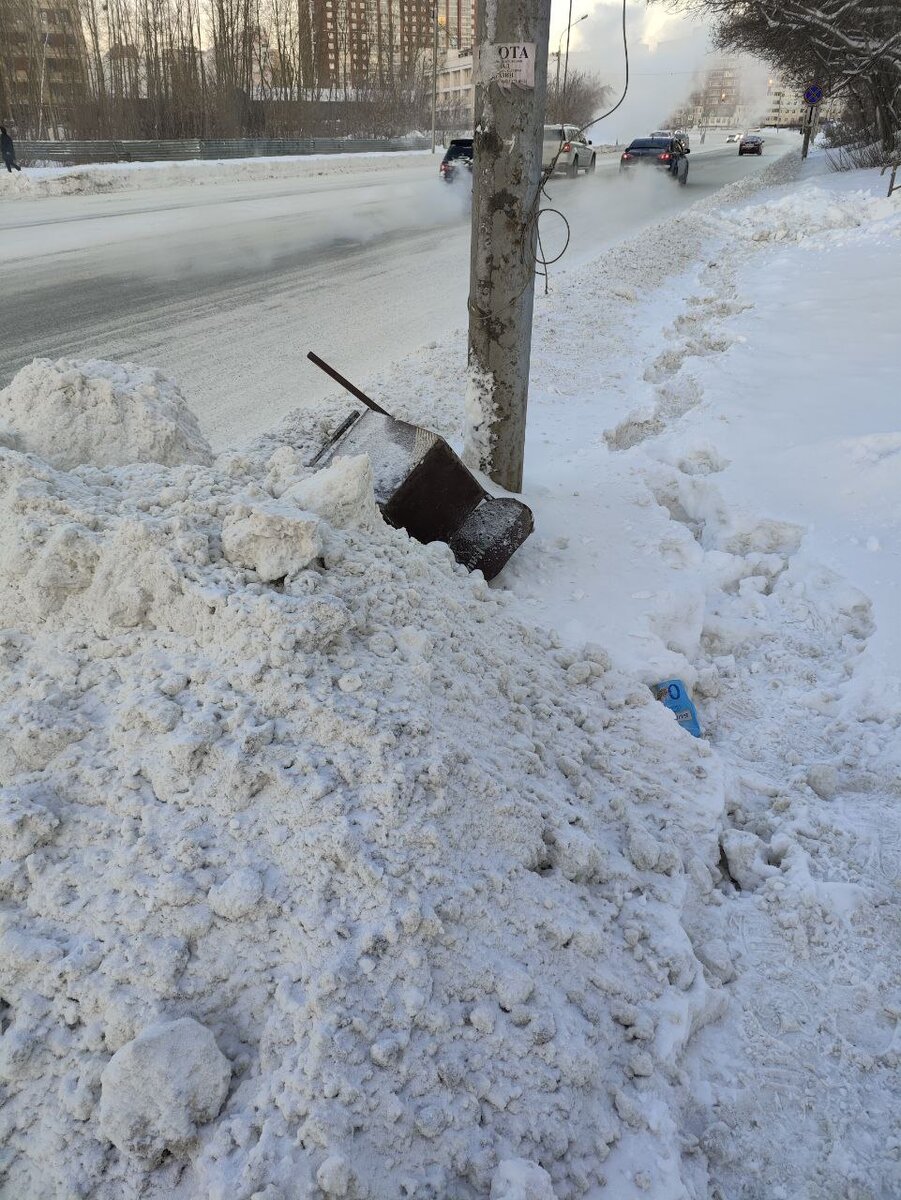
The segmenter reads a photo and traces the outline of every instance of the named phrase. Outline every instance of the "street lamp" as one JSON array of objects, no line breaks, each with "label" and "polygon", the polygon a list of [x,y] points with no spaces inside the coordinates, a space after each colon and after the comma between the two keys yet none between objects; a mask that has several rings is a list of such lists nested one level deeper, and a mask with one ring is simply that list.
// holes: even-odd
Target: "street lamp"
[{"label": "street lamp", "polygon": [[43,99],[47,49],[50,33],[48,29],[44,34],[39,94],[39,114],[38,141],[42,141],[43,125]]},{"label": "street lamp", "polygon": [[[566,84],[566,76],[568,68],[569,40],[569,32],[574,26],[588,18],[589,14],[584,15],[571,22],[561,34],[558,40],[556,80],[555,87],[555,97],[559,97],[560,93],[560,67],[563,37],[567,36],[566,61],[566,66],[564,72],[564,86],[563,90],[565,96]],[[570,6],[570,16],[571,14],[571,4]]]},{"label": "street lamp", "polygon": [[435,0],[434,7],[433,56],[432,67],[432,99],[431,122],[431,153],[435,154],[436,142],[437,85],[438,42],[439,38],[439,0]]}]

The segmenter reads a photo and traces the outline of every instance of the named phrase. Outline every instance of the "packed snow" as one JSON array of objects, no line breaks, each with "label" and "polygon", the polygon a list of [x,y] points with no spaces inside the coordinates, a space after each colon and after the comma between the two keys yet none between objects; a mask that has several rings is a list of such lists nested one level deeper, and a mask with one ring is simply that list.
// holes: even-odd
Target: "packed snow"
[{"label": "packed snow", "polygon": [[[175,384],[131,365],[39,362],[0,394],[0,850],[1,1190],[16,1197],[440,1200],[885,1199],[901,1190],[893,1103],[901,1013],[897,897],[901,648],[897,622],[901,488],[896,393],[898,200],[882,203],[878,175],[831,178],[788,159],[658,228],[652,254],[646,236],[567,276],[538,304],[525,498],[536,511],[536,531],[491,588],[456,564],[444,545],[421,546],[380,520],[365,455],[316,471],[307,464],[353,407],[346,398],[304,405],[261,440],[212,458]],[[449,338],[391,372],[391,411],[460,439],[466,395],[459,345]],[[698,700],[704,738],[687,736],[648,685],[679,674]]]}]

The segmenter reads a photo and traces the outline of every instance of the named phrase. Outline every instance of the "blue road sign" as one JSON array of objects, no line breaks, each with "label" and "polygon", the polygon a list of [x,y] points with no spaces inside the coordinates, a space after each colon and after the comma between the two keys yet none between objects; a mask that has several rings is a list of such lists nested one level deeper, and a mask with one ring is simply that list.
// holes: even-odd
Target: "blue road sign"
[{"label": "blue road sign", "polygon": [[823,88],[816,84],[812,84],[807,87],[804,93],[805,102],[809,105],[813,106],[818,104],[822,101],[824,94]]}]

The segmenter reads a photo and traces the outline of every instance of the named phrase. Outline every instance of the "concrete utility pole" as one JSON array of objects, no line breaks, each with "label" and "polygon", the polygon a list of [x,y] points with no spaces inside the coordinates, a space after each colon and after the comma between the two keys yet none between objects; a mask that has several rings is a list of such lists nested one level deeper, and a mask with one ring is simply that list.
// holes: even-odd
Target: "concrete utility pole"
[{"label": "concrete utility pole", "polygon": [[467,413],[464,460],[509,491],[521,491],[522,484],[535,274],[536,225],[542,169],[543,129],[546,97],[550,0],[484,0],[477,8],[475,75],[475,146],[473,184]]}]

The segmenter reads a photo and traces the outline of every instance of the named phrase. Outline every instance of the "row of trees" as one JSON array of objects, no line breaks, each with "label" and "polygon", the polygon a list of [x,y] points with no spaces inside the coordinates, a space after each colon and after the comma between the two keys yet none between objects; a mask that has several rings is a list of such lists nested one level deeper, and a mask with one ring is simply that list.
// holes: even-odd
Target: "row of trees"
[{"label": "row of trees", "polygon": [[0,119],[15,125],[19,136],[151,138],[328,135],[391,136],[428,125],[431,96],[430,53],[397,26],[395,5],[335,3],[324,0],[39,0],[57,7],[43,9],[36,0],[0,0]]},{"label": "row of trees", "polygon": [[[176,138],[343,136],[394,136],[430,126],[432,85],[431,10],[423,0],[248,0],[0,0],[0,121],[13,125],[19,138]],[[576,71],[568,74],[565,93],[550,92],[548,120],[586,123],[602,108],[608,91],[595,77]],[[438,109],[439,130],[462,131],[472,124],[469,102]],[[452,45],[453,35],[443,29],[439,54]]]},{"label": "row of trees", "polygon": [[716,42],[721,49],[748,52],[771,64],[788,80],[801,86],[812,81],[819,82],[829,96],[845,102],[845,124],[850,136],[860,141],[878,141],[885,156],[895,152],[901,130],[901,2],[897,0],[678,0],[681,5],[714,16]]}]

